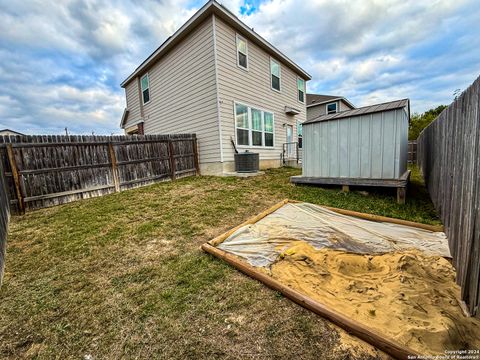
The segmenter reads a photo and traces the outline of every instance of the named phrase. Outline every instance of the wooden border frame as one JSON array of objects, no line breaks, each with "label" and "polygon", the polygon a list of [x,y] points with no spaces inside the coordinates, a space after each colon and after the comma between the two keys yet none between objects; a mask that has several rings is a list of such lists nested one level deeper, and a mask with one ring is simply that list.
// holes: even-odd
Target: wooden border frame
[{"label": "wooden border frame", "polygon": [[[286,297],[305,308],[323,317],[344,329],[350,334],[355,336],[374,346],[380,350],[397,359],[407,359],[412,356],[419,356],[417,352],[406,346],[401,344],[394,340],[386,337],[378,332],[346,316],[283,284],[269,276],[259,271],[240,258],[216,247],[220,244],[241,227],[255,223],[277,210],[288,203],[298,203],[301,201],[292,201],[285,199],[266,210],[211,240],[201,246],[202,250],[216,257],[225,261],[245,274],[261,282],[272,289],[281,293]],[[409,226],[431,231],[441,231],[443,227],[418,223],[397,219],[329,207],[324,207],[337,213],[374,221],[386,222]]]}]

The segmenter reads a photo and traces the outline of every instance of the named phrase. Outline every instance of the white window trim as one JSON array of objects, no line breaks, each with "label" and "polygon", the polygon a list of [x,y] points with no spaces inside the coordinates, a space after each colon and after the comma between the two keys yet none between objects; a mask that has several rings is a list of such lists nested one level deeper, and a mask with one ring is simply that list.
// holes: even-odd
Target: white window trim
[{"label": "white window trim", "polygon": [[[148,72],[141,76],[140,81],[140,89],[142,101],[142,104],[145,105],[149,104],[151,101],[150,83],[150,79],[149,72]],[[146,75],[148,79],[148,88],[147,88],[149,91],[149,100],[146,102],[145,103],[143,94],[142,85],[142,80]]]},{"label": "white window trim", "polygon": [[[236,41],[235,46],[237,61],[237,67],[238,67],[243,70],[248,71],[250,62],[249,60],[248,41],[242,36],[237,33],[236,34]],[[246,46],[246,51],[247,67],[244,67],[240,65],[239,60],[239,55],[238,44],[239,40],[243,40],[245,42]]]},{"label": "white window trim", "polygon": [[330,113],[328,111],[328,106],[334,104],[336,105],[336,109],[335,114],[336,113],[340,112],[338,110],[339,105],[337,101],[329,103],[328,103],[324,106],[326,106],[326,115],[333,114],[335,113]]},{"label": "white window trim", "polygon": [[[238,149],[257,149],[274,150],[276,142],[275,116],[274,112],[257,106],[238,101],[234,101],[233,106],[234,123],[235,133],[235,144]],[[253,108],[262,111],[262,146],[254,145],[239,145],[237,137],[237,129],[248,130],[249,134],[248,136],[249,140],[249,144],[253,143],[252,142],[252,126],[251,109]],[[272,126],[273,132],[273,146],[265,146],[264,114],[266,112],[271,113],[273,118],[273,122]],[[236,105],[241,105],[247,107],[248,124],[249,128],[248,129],[237,127],[236,114]]]},{"label": "white window trim", "polygon": [[[301,78],[302,77],[297,77],[297,101],[300,103],[305,104],[306,100],[306,83],[305,79]],[[300,101],[298,91],[299,91],[298,86],[298,80],[302,80],[303,82],[303,100],[305,101]]]},{"label": "white window trim", "polygon": [[[277,92],[281,93],[282,85],[282,70],[280,62],[275,59],[271,57],[270,56],[269,71],[269,78],[271,89]],[[273,88],[272,83],[272,61],[278,64],[279,70],[279,81],[280,89],[276,90],[278,89]]]}]

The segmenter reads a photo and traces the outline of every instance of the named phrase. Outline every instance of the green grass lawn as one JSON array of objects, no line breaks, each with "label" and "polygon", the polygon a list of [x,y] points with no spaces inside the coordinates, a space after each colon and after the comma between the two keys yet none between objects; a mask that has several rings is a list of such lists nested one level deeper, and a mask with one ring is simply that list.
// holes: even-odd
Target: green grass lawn
[{"label": "green grass lawn", "polygon": [[299,359],[348,359],[359,358],[338,347],[338,332],[328,322],[296,305],[217,259],[200,252],[200,245],[281,200],[287,198],[432,224],[440,223],[415,170],[405,206],[396,204],[394,190],[364,194],[354,191],[342,193],[338,187],[325,188],[293,186],[288,182],[289,176],[300,174],[299,170],[286,168],[267,171],[265,175],[246,179],[210,177],[192,177],[38,211],[12,218],[9,233],[5,279],[0,292],[0,358],[39,358],[78,359],[90,354],[94,359],[121,358],[209,359],[213,358],[248,359],[294,358]]}]

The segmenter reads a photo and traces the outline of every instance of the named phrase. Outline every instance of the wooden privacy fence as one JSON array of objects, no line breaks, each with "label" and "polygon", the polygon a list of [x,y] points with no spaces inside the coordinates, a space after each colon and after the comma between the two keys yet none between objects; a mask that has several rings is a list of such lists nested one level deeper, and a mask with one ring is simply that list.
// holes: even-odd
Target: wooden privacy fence
[{"label": "wooden privacy fence", "polygon": [[415,140],[412,140],[408,141],[408,162],[409,164],[413,164],[417,162],[417,141]]},{"label": "wooden privacy fence", "polygon": [[198,174],[199,170],[196,135],[192,134],[181,134],[177,135],[103,136],[0,136],[0,161],[3,165],[11,211],[18,213],[87,198],[111,193],[160,181]]},{"label": "wooden privacy fence", "polygon": [[9,205],[8,201],[6,184],[1,162],[0,163],[0,285],[2,284],[4,267],[5,263],[5,256],[7,236],[8,229],[9,215]]},{"label": "wooden privacy fence", "polygon": [[462,298],[465,302],[471,314],[479,315],[480,293],[479,288],[480,274],[480,96],[480,77],[446,109],[441,113],[437,119],[424,129],[417,140],[418,144],[418,163],[421,169],[432,200],[444,224],[454,262],[457,272],[457,282],[462,288]]}]

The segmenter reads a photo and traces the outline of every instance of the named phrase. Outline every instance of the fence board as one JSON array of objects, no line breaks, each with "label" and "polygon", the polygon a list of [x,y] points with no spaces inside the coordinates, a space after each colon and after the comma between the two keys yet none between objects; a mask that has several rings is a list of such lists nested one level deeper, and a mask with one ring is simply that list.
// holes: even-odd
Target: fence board
[{"label": "fence board", "polygon": [[410,164],[412,164],[416,163],[417,151],[417,141],[415,140],[409,140],[408,143],[408,157],[407,157],[409,165]]},{"label": "fence board", "polygon": [[5,260],[5,255],[7,238],[9,217],[9,203],[8,198],[5,178],[3,175],[3,166],[0,161],[0,285],[2,284],[4,268]]},{"label": "fence board", "polygon": [[480,160],[480,77],[465,91],[426,128],[422,132],[417,140],[417,161],[422,172],[431,198],[444,224],[454,262],[457,272],[457,282],[462,288],[462,298],[471,314],[480,316],[479,306],[480,301]]},{"label": "fence board", "polygon": [[176,134],[170,135],[123,136],[59,136],[55,135],[33,136],[0,136],[0,162],[4,167],[4,174],[8,195],[12,212],[23,212],[23,205],[27,211],[86,198],[103,195],[173,178],[197,174],[197,162],[195,148],[197,137],[193,134]]}]

